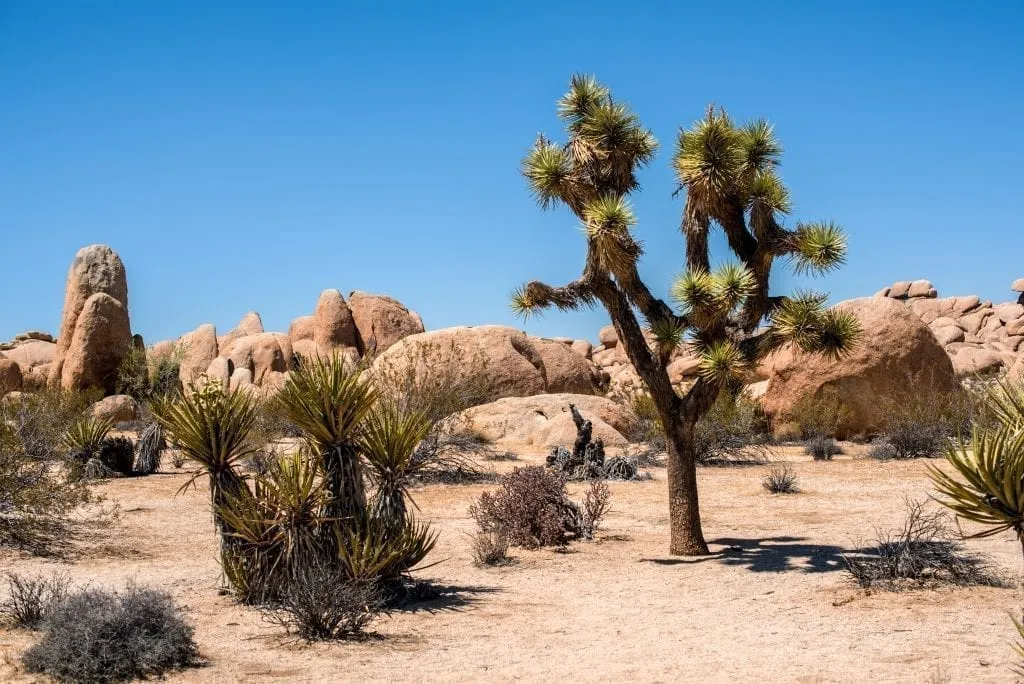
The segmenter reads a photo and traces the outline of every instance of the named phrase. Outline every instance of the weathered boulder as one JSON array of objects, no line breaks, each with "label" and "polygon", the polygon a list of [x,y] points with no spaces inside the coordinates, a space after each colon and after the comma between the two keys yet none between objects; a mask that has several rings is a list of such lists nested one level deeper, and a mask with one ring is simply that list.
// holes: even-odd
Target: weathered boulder
[{"label": "weathered boulder", "polygon": [[839,304],[837,308],[852,313],[861,324],[864,334],[855,350],[842,359],[830,360],[823,356],[804,354],[787,345],[770,358],[769,384],[762,402],[765,411],[777,425],[788,420],[795,405],[804,398],[837,397],[848,411],[847,419],[840,429],[840,436],[869,433],[884,427],[885,421],[881,398],[919,390],[926,385],[939,392],[954,391],[960,386],[950,359],[929,328],[904,305],[891,299],[874,297],[850,300]]},{"label": "weathered boulder", "polygon": [[38,368],[52,363],[56,353],[56,344],[41,340],[31,339],[3,352],[3,356],[16,362],[24,370]]},{"label": "weathered boulder", "polygon": [[546,391],[552,393],[563,393],[588,395],[597,393],[600,386],[600,378],[594,365],[574,351],[564,343],[543,338],[529,337],[530,340],[538,351],[543,362],[546,379]]},{"label": "weathered boulder", "polygon": [[593,349],[592,343],[586,340],[574,340],[570,346],[572,350],[587,360],[591,360]]},{"label": "weathered boulder", "polygon": [[310,315],[298,317],[291,322],[288,333],[293,343],[302,340],[313,340],[314,336],[315,321],[314,317]]},{"label": "weathered boulder", "polygon": [[138,419],[140,412],[139,403],[129,395],[111,395],[95,403],[88,409],[87,413],[96,419],[108,420],[114,423],[130,422]]},{"label": "weathered boulder", "polygon": [[15,336],[14,340],[18,342],[33,340],[48,342],[52,343],[56,341],[51,334],[41,331],[26,331]]},{"label": "weathered boulder", "polygon": [[177,349],[181,357],[179,375],[182,383],[187,384],[193,382],[208,369],[213,361],[219,354],[219,349],[217,333],[214,325],[208,323],[199,326],[197,329],[182,336],[177,343]]},{"label": "weathered boulder", "polygon": [[1010,368],[1007,376],[1010,380],[1018,382],[1024,382],[1024,354],[1021,354]]},{"label": "weathered boulder", "polygon": [[626,444],[625,435],[631,431],[634,418],[627,408],[603,397],[568,394],[543,394],[534,396],[505,398],[469,409],[462,414],[476,432],[491,441],[502,441],[543,446],[572,445],[576,436],[576,430],[568,409],[570,403],[575,404],[585,418],[590,419],[594,425],[593,438],[601,438],[610,446]]},{"label": "weathered boulder", "polygon": [[226,354],[236,341],[244,337],[263,333],[264,329],[260,315],[254,311],[250,311],[242,318],[236,327],[217,339],[219,352],[222,355]]},{"label": "weathered boulder", "polygon": [[230,377],[229,386],[230,391],[237,391],[243,388],[254,386],[253,379],[253,373],[249,368],[241,367],[236,367]]},{"label": "weathered boulder", "polygon": [[997,372],[1004,364],[1003,356],[993,350],[973,347],[964,347],[955,350],[951,355],[952,364],[957,377],[964,377],[978,375],[988,375]]},{"label": "weathered boulder", "polygon": [[115,391],[118,368],[130,348],[132,340],[128,312],[120,302],[110,295],[101,292],[93,295],[87,299],[76,321],[70,344],[62,358],[59,350],[51,371],[50,378],[58,377],[59,386],[64,389],[79,389],[97,387],[109,395]]},{"label": "weathered boulder", "polygon": [[543,359],[535,346],[525,334],[510,327],[487,325],[476,327],[453,327],[408,336],[394,344],[376,358],[372,366],[374,373],[384,378],[403,378],[410,374],[425,382],[441,387],[457,385],[467,388],[480,404],[507,397],[543,394],[548,386]]},{"label": "weathered boulder", "polygon": [[337,289],[328,289],[321,293],[314,313],[313,340],[319,346],[328,348],[341,347],[358,348],[358,335],[352,313],[345,300]]},{"label": "weathered boulder", "polygon": [[279,333],[259,333],[239,338],[231,347],[226,356],[235,369],[231,382],[241,369],[249,370],[251,383],[262,386],[264,378],[271,372],[284,372],[289,370],[293,351],[289,337]]},{"label": "weathered boulder", "polygon": [[1011,285],[1011,291],[1019,293],[1024,293],[1024,278],[1020,278],[1013,281]]},{"label": "weathered boulder", "polygon": [[[96,385],[111,393],[114,388],[117,367],[130,348],[131,336],[128,308],[127,280],[124,266],[117,254],[107,245],[92,245],[78,251],[68,272],[60,332],[49,373],[48,385],[55,388],[81,389]],[[90,328],[84,332],[80,329],[86,325]]]},{"label": "weathered boulder", "polygon": [[234,371],[233,365],[227,358],[219,357],[212,360],[206,371],[207,376],[212,380],[217,380],[221,382],[223,389],[227,390],[230,385],[230,379]]},{"label": "weathered boulder", "polygon": [[609,324],[601,328],[598,333],[598,339],[601,345],[608,349],[615,347],[618,343],[618,338],[617,333],[613,325]]},{"label": "weathered boulder", "polygon": [[953,325],[951,326],[945,326],[937,328],[932,328],[933,333],[940,344],[944,346],[957,342],[962,342],[965,338],[965,334],[963,330],[957,326]]},{"label": "weathered boulder", "polygon": [[669,363],[666,369],[668,373],[670,381],[674,384],[678,384],[690,379],[695,379],[699,373],[700,359],[696,357],[687,355],[675,359]]},{"label": "weathered boulder", "polygon": [[360,356],[358,350],[354,347],[331,348],[318,345],[311,339],[306,339],[292,342],[292,348],[295,355],[310,360],[316,359],[329,360],[336,354],[348,364],[354,364],[360,361]]},{"label": "weathered boulder", "polygon": [[380,354],[405,337],[425,332],[422,319],[396,300],[386,296],[354,291],[349,294],[348,304],[359,336],[359,348],[361,353]]},{"label": "weathered boulder", "polygon": [[23,380],[22,371],[18,363],[12,360],[5,358],[0,358],[0,397],[10,392],[23,390]]}]

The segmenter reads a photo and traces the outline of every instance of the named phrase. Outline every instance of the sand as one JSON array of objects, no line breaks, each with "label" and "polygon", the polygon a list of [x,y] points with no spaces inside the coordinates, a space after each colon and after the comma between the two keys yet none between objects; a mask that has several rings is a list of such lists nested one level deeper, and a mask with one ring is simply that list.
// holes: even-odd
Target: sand
[{"label": "sand", "polygon": [[[493,485],[434,485],[415,490],[415,503],[441,534],[432,560],[441,562],[420,574],[451,590],[444,598],[397,612],[373,625],[378,638],[362,642],[306,645],[261,619],[259,611],[236,605],[222,590],[205,486],[175,494],[189,476],[179,471],[105,483],[98,488],[121,507],[120,520],[97,534],[71,560],[55,561],[0,550],[0,567],[23,573],[65,571],[77,582],[117,587],[131,581],[168,589],[188,610],[207,666],[169,675],[171,682],[504,681],[564,680],[854,682],[1014,681],[1015,656],[1009,645],[1016,635],[1010,617],[1024,606],[1018,580],[1022,565],[1020,548],[1010,533],[966,543],[970,549],[990,555],[1014,582],[1014,588],[943,588],[894,593],[858,590],[845,571],[841,554],[870,540],[875,526],[892,527],[903,521],[905,497],[926,498],[930,490],[925,462],[883,463],[846,457],[817,464],[791,450],[780,457],[794,460],[802,494],[770,496],[759,484],[768,466],[700,469],[704,530],[715,555],[686,560],[667,555],[667,503],[664,469],[652,468],[652,482],[612,483],[613,508],[595,542],[574,544],[568,553],[514,550],[513,566],[484,569],[473,566],[468,537],[475,527],[465,511],[471,500]],[[24,631],[0,630],[0,681],[34,681],[19,668],[18,655],[35,637]],[[519,463],[540,462],[540,453],[524,453]]]}]

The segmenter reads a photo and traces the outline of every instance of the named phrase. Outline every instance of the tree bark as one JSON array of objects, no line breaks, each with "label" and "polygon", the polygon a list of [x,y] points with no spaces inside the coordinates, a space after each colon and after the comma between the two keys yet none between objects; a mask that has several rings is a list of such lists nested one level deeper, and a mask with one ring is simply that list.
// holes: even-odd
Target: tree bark
[{"label": "tree bark", "polygon": [[674,555],[692,556],[705,555],[710,553],[702,532],[696,473],[696,460],[694,450],[694,422],[682,415],[665,425],[668,450],[667,474],[669,494],[670,540],[670,553]]}]

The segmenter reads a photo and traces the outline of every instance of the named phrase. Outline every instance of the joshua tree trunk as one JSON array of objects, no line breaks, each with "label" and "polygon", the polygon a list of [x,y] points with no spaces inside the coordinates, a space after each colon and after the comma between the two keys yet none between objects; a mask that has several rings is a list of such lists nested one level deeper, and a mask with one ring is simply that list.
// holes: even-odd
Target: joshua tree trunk
[{"label": "joshua tree trunk", "polygon": [[358,454],[351,448],[344,446],[336,446],[328,450],[324,455],[325,471],[327,475],[327,486],[331,499],[327,507],[327,517],[342,521],[359,519],[364,515],[366,507],[365,491]]},{"label": "joshua tree trunk", "polygon": [[694,447],[694,432],[695,422],[678,414],[674,419],[665,424],[668,458],[667,470],[670,522],[670,554],[690,556],[709,553],[702,531],[696,475],[696,461]]}]

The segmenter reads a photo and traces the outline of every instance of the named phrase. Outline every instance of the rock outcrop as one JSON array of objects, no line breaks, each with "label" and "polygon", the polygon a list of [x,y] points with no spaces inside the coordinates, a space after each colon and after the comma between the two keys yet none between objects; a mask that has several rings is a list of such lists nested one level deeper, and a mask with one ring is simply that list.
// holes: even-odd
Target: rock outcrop
[{"label": "rock outcrop", "polygon": [[182,382],[186,384],[193,382],[208,369],[210,365],[219,353],[219,345],[215,325],[207,323],[200,326],[193,331],[182,336],[178,341],[176,346],[181,357],[179,375]]},{"label": "rock outcrop", "polygon": [[396,300],[386,296],[354,291],[349,294],[348,304],[358,332],[360,353],[378,356],[402,339],[425,331],[422,319]]},{"label": "rock outcrop", "polygon": [[69,271],[66,287],[61,327],[48,377],[48,384],[53,388],[82,389],[96,386],[111,394],[115,389],[117,368],[131,346],[132,339],[128,309],[128,289],[124,266],[117,254],[107,245],[93,245],[82,249],[77,253]]},{"label": "rock outcrop", "polygon": [[358,348],[358,335],[352,312],[338,289],[329,289],[321,293],[313,316],[313,342],[320,347],[329,349],[340,348]]},{"label": "rock outcrop", "polygon": [[0,397],[10,392],[16,392],[23,390],[23,378],[21,368],[15,361],[8,359],[0,358]]},{"label": "rock outcrop", "polygon": [[113,424],[137,420],[140,414],[140,408],[138,402],[129,395],[111,395],[93,404],[88,410],[88,414],[97,419],[110,420]]},{"label": "rock outcrop", "polygon": [[593,422],[593,439],[601,438],[607,446],[624,445],[633,424],[633,417],[625,407],[602,397],[564,393],[505,398],[464,411],[462,415],[472,425],[474,430],[489,440],[546,446],[572,445],[576,436],[576,428],[568,409],[570,403],[574,404],[586,418]]},{"label": "rock outcrop", "polygon": [[954,391],[960,387],[950,359],[927,326],[902,303],[889,298],[871,297],[842,302],[836,306],[855,315],[864,330],[863,338],[850,355],[838,360],[830,360],[822,356],[800,353],[790,346],[785,347],[766,360],[768,382],[762,402],[763,408],[777,425],[785,422],[799,401],[832,395],[839,400],[848,413],[840,431],[840,436],[872,433],[885,425],[886,418],[881,398],[930,387],[938,392]]}]

